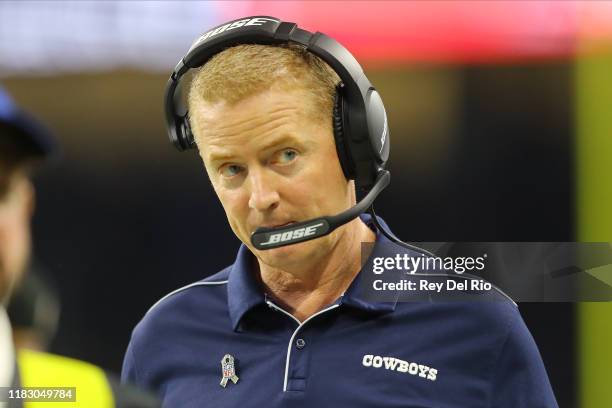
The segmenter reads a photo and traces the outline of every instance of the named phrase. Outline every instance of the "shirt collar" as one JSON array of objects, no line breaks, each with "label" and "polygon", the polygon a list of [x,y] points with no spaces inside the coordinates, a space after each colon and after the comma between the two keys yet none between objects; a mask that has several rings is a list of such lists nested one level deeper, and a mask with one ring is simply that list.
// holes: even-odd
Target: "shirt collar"
[{"label": "shirt collar", "polygon": [[[257,305],[265,303],[265,296],[254,267],[255,257],[243,243],[239,249],[236,259],[229,274],[227,290],[228,290],[228,301],[229,313],[233,330],[237,330],[243,316]],[[397,300],[390,302],[375,302],[367,299],[362,295],[361,284],[363,274],[361,270],[344,294],[336,303],[361,310],[366,312],[379,314],[393,312],[396,306]],[[376,241],[368,262],[374,257],[381,256],[396,246],[384,236],[380,231],[376,231]],[[360,219],[374,230],[370,214],[361,214]],[[388,230],[386,223],[378,216],[377,221]]]},{"label": "shirt collar", "polygon": [[[340,300],[341,304],[367,312],[379,314],[389,313],[394,311],[396,307],[399,292],[393,301],[382,302],[372,301],[364,296],[365,292],[362,287],[366,272],[372,268],[363,267],[355,278]],[[376,229],[373,223],[371,215],[363,213],[360,217],[362,221],[376,232],[376,240],[372,251],[369,257],[363,265],[370,265],[374,257],[394,256],[397,251],[396,244],[392,243],[380,230]],[[377,217],[378,223],[389,232],[391,230],[381,217]]]},{"label": "shirt collar", "polygon": [[237,330],[239,323],[242,318],[249,310],[258,305],[265,302],[265,297],[261,286],[256,276],[254,265],[255,260],[253,255],[243,243],[239,249],[236,260],[229,273],[227,291],[228,289],[228,301],[229,313],[233,330]]}]

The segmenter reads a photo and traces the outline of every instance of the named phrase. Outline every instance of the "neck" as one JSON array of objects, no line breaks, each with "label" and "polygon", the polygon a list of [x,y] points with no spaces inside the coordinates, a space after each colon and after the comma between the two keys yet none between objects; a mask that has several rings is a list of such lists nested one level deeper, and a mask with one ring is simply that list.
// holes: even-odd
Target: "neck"
[{"label": "neck", "polygon": [[333,238],[334,243],[329,251],[321,257],[313,257],[312,261],[306,264],[294,265],[289,268],[273,268],[258,260],[261,280],[265,290],[277,303],[299,320],[303,321],[340,297],[349,286],[361,268],[361,242],[375,242],[375,234],[358,218],[337,230],[337,236]]}]

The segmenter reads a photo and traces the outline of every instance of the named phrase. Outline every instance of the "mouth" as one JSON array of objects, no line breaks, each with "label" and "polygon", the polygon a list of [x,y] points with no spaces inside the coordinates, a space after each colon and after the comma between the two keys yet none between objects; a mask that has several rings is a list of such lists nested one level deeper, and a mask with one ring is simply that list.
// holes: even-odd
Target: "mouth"
[{"label": "mouth", "polygon": [[296,221],[291,221],[284,223],[280,224],[276,224],[272,223],[268,224],[263,224],[258,227],[267,228],[280,228],[288,226],[292,224],[296,223]]}]

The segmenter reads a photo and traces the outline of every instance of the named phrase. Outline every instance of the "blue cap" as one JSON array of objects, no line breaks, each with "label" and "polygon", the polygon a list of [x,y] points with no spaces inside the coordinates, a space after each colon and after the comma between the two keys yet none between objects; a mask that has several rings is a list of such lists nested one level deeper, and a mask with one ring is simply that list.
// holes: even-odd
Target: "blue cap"
[{"label": "blue cap", "polygon": [[26,148],[26,151],[31,152],[32,156],[40,156],[44,157],[49,156],[57,150],[57,143],[50,130],[39,121],[18,108],[5,90],[0,86],[0,124],[6,125],[16,132],[4,133],[0,131],[0,138],[5,138],[9,137],[14,139],[15,143],[20,144]]}]

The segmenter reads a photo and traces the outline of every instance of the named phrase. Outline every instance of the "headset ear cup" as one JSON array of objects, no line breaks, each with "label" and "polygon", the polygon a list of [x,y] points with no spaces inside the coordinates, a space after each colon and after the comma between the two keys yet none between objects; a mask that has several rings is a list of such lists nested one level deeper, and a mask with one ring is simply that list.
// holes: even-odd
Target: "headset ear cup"
[{"label": "headset ear cup", "polygon": [[189,149],[197,147],[194,136],[191,129],[189,116],[188,114],[184,116],[180,126],[181,130],[180,137],[181,143],[184,147],[184,149]]},{"label": "headset ear cup", "polygon": [[342,89],[344,85],[341,82],[336,88],[334,99],[332,122],[335,144],[341,167],[345,176],[348,180],[355,179],[355,171],[353,161],[350,155],[350,151],[348,147],[348,141],[344,132],[344,117],[343,102]]},{"label": "headset ear cup", "polygon": [[388,124],[388,120],[382,99],[376,90],[372,90],[369,94],[366,100],[368,129],[370,137],[371,154],[371,158],[375,164],[376,169],[379,167],[384,168],[388,159],[390,151],[390,141]]}]

